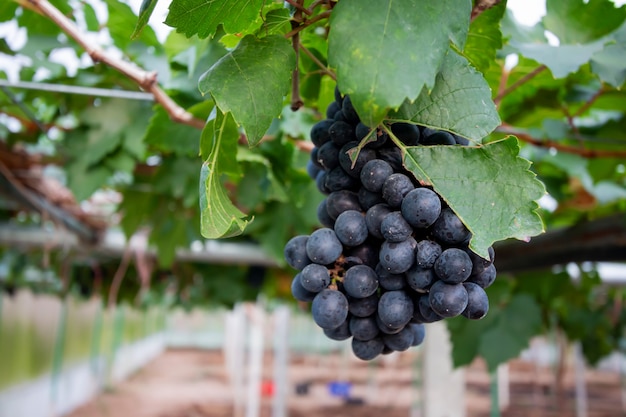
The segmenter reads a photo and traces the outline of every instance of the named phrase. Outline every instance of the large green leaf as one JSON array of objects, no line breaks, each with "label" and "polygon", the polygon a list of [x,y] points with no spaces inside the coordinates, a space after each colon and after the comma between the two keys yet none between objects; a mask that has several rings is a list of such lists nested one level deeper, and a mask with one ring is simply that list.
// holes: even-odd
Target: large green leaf
[{"label": "large green leaf", "polygon": [[602,81],[606,82],[618,88],[626,81],[626,66],[623,57],[626,56],[626,23],[610,35],[606,37],[609,42],[604,49],[594,54],[591,60],[591,65],[592,71],[598,75]]},{"label": "large green leaf", "polygon": [[614,2],[609,0],[546,0],[546,14],[543,20],[544,27],[557,36],[562,44],[583,44],[597,39],[611,32],[620,26],[626,17],[626,5],[616,8]]},{"label": "large green leaf", "polygon": [[206,238],[223,238],[235,236],[241,234],[251,219],[232,204],[221,179],[225,166],[229,167],[236,163],[236,138],[234,148],[232,145],[233,137],[238,138],[237,126],[230,114],[223,114],[218,111],[216,117],[207,123],[203,137],[212,137],[209,155],[201,168],[200,181],[201,233]]},{"label": "large green leaf", "polygon": [[425,86],[428,90],[433,86],[437,72],[447,52],[451,41],[462,50],[466,39],[472,2],[468,0],[445,0],[426,2],[415,0],[343,0],[334,7],[330,20],[331,28],[329,35],[329,64],[336,69],[339,88],[344,94],[349,94],[360,117],[367,125],[376,125],[383,119],[389,109],[396,109],[406,100],[413,101]]},{"label": "large green leaf", "polygon": [[500,28],[500,22],[506,9],[506,1],[501,1],[500,3],[484,12],[471,22],[467,40],[463,52],[464,54],[475,68],[484,73],[495,59],[496,52],[502,48],[502,34]]},{"label": "large green leaf", "polygon": [[196,34],[201,38],[212,37],[220,24],[227,33],[236,33],[245,29],[257,18],[265,0],[173,0],[169,7],[169,12],[165,22],[169,26],[176,28],[177,32],[184,33],[188,38]]},{"label": "large green leaf", "polygon": [[432,91],[423,90],[421,95],[412,103],[406,103],[395,113],[390,114],[390,120],[412,122],[431,127],[450,131],[478,142],[496,128],[501,122],[491,96],[491,91],[483,76],[469,65],[466,59],[453,52],[449,52],[444,61],[438,74]]},{"label": "large green leaf", "polygon": [[604,43],[601,41],[594,42],[582,45],[565,45],[555,46],[547,44],[525,43],[510,42],[510,43],[519,53],[528,58],[531,58],[547,66],[551,71],[555,78],[563,78],[579,69],[583,64],[587,63],[596,52],[601,51],[604,47]]},{"label": "large green leaf", "polygon": [[147,24],[158,1],[159,0],[143,0],[141,5],[137,22],[131,36],[132,39],[136,39],[141,33],[144,28]]},{"label": "large green leaf", "polygon": [[281,36],[274,35],[259,39],[249,34],[241,40],[237,47],[219,60],[200,78],[199,87],[203,94],[210,94],[223,113],[231,113],[235,120],[244,128],[249,143],[254,146],[259,142],[275,118],[280,114],[285,96],[290,89],[290,75],[296,64],[294,52],[288,40]]},{"label": "large green leaf", "polygon": [[450,206],[472,233],[470,248],[483,257],[488,258],[488,249],[494,242],[510,238],[525,240],[543,232],[543,224],[536,211],[538,207],[536,201],[546,193],[542,183],[535,178],[535,174],[528,170],[530,163],[518,156],[519,146],[516,138],[509,137],[502,140],[478,147],[446,146],[422,146],[406,148],[404,155],[404,165],[421,182],[432,186]]}]

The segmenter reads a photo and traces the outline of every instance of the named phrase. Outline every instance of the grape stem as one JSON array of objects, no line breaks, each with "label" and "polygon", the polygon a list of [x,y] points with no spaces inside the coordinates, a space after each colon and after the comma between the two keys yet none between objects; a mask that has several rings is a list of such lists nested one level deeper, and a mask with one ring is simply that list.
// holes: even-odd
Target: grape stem
[{"label": "grape stem", "polygon": [[322,73],[327,75],[336,81],[336,75],[327,67],[309,50],[300,42],[299,45],[300,50],[306,54],[320,69]]},{"label": "grape stem", "polygon": [[328,10],[310,19],[304,19],[301,24],[293,28],[291,31],[284,35],[286,39],[287,38],[292,38],[296,34],[310,26],[315,23],[319,21],[328,18],[332,11]]},{"label": "grape stem", "polygon": [[[302,107],[304,103],[300,95],[299,84],[299,44],[300,46],[299,32],[296,32],[292,38],[292,46],[294,50],[296,58],[296,64],[292,76],[292,92],[291,105],[290,107],[292,111],[296,111]],[[295,3],[290,0],[289,4],[295,5],[296,9],[292,23],[298,22],[302,22],[303,18],[304,0],[297,0]]]},{"label": "grape stem", "polygon": [[[502,99],[515,90],[538,75],[542,72],[548,68],[544,65],[541,65],[534,70],[518,80],[510,86],[506,88],[498,94],[494,100],[494,103],[498,106]],[[508,79],[508,73],[507,76]]]}]

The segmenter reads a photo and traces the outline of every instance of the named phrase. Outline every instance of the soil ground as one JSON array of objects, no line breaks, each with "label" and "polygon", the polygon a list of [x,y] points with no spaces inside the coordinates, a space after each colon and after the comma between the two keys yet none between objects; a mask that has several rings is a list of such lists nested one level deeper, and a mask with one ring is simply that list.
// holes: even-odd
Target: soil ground
[{"label": "soil ground", "polygon": [[[222,351],[168,350],[130,378],[105,391],[93,400],[71,413],[69,417],[237,417],[245,414],[234,406],[234,393],[224,365]],[[353,417],[407,417],[417,395],[412,378],[413,356],[407,352],[390,361],[380,361],[374,365],[351,361],[348,367],[339,355],[292,357],[289,369],[289,379],[293,389],[288,398],[289,417]],[[566,370],[561,397],[555,395],[553,374],[550,369],[541,369],[527,362],[513,361],[510,365],[510,406],[502,412],[502,417],[575,417],[575,398],[572,372]],[[588,399],[588,417],[624,417],[620,379],[617,373],[590,370],[586,372]],[[489,378],[483,363],[478,360],[465,370],[467,417],[488,417],[490,404]],[[352,385],[349,399],[331,395],[328,384],[338,380],[349,380]],[[262,398],[260,417],[272,417],[271,385],[264,384],[265,394]],[[268,382],[272,371],[271,357],[263,364]]]}]

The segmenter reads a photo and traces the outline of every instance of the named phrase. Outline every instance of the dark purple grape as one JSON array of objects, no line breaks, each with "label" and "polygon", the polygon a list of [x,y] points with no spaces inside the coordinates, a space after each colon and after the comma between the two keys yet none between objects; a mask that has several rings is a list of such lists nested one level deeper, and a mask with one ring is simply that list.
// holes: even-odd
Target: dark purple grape
[{"label": "dark purple grape", "polygon": [[405,272],[406,281],[409,286],[415,291],[424,293],[428,291],[432,284],[437,278],[432,268],[422,268],[414,264],[409,270]]},{"label": "dark purple grape", "polygon": [[382,196],[392,208],[400,207],[403,199],[409,192],[415,188],[410,178],[404,174],[398,173],[394,173],[385,180],[382,190]]},{"label": "dark purple grape", "polygon": [[400,242],[405,240],[414,232],[410,224],[405,220],[400,211],[396,211],[390,213],[382,219],[380,230],[385,240],[389,242]]},{"label": "dark purple grape", "polygon": [[382,267],[387,271],[391,273],[398,274],[406,272],[415,262],[415,250],[416,242],[411,236],[402,242],[394,243],[385,241],[381,246],[379,261]]},{"label": "dark purple grape", "polygon": [[355,131],[355,135],[358,141],[360,141],[363,139],[370,133],[371,129],[367,126],[360,122],[356,125]]},{"label": "dark purple grape", "polygon": [[368,236],[368,231],[364,217],[361,212],[353,210],[347,210],[340,214],[336,219],[334,229],[338,239],[343,245],[353,247],[364,243]]},{"label": "dark purple grape", "polygon": [[338,327],[333,329],[323,329],[324,334],[331,340],[342,341],[348,339],[352,336],[349,329],[349,317]]},{"label": "dark purple grape", "polygon": [[372,192],[380,193],[384,183],[390,175],[394,173],[392,166],[387,162],[381,159],[374,159],[367,162],[363,167],[360,173],[360,179],[363,187]]},{"label": "dark purple grape", "polygon": [[479,274],[493,263],[495,256],[495,252],[493,247],[489,247],[488,250],[489,259],[483,258],[471,250],[467,248],[467,252],[471,260],[473,265],[472,270],[472,275],[476,275]]},{"label": "dark purple grape", "polygon": [[326,115],[327,119],[333,119],[335,114],[339,111],[341,111],[341,104],[335,101],[332,101],[328,106],[326,110]]},{"label": "dark purple grape", "polygon": [[323,170],[320,170],[317,175],[315,181],[316,179],[316,185],[320,193],[327,195],[331,192],[330,191],[326,186],[326,182],[327,172]]},{"label": "dark purple grape", "polygon": [[325,184],[325,188],[331,192],[345,190],[351,190],[355,189],[359,186],[359,182],[354,178],[349,175],[339,166],[334,168],[326,173]]},{"label": "dark purple grape", "polygon": [[352,350],[356,357],[362,360],[367,361],[371,360],[381,354],[385,345],[381,338],[377,337],[367,341],[361,341],[353,338],[351,344]]},{"label": "dark purple grape", "polygon": [[323,199],[319,204],[317,208],[317,217],[320,223],[325,227],[329,228],[333,228],[335,221],[328,213],[326,205],[327,203],[327,199]]},{"label": "dark purple grape", "polygon": [[349,325],[350,332],[355,339],[362,341],[366,341],[370,340],[374,338],[379,335],[379,330],[374,317],[371,316],[367,317],[351,317]]},{"label": "dark purple grape", "polygon": [[425,294],[420,296],[420,297],[416,299],[417,308],[419,309],[419,314],[422,320],[420,321],[423,323],[430,323],[442,320],[444,318],[435,312],[432,308],[430,304],[429,298],[429,294]]},{"label": "dark purple grape", "polygon": [[358,191],[358,197],[359,203],[364,210],[366,211],[373,206],[378,204],[385,203],[385,201],[380,193],[375,193],[368,190],[362,187]]},{"label": "dark purple grape", "polygon": [[355,109],[352,104],[350,97],[346,95],[343,100],[342,105],[342,111],[344,116],[347,120],[349,122],[356,125],[361,121]]},{"label": "dark purple grape", "polygon": [[461,243],[469,239],[470,233],[455,213],[450,208],[446,208],[441,211],[441,213],[439,217],[431,227],[432,232],[436,239],[443,244],[454,245]]},{"label": "dark purple grape", "polygon": [[470,141],[468,139],[455,134],[453,134],[453,136],[457,144],[464,146],[468,146],[470,143]]},{"label": "dark purple grape", "polygon": [[337,86],[335,86],[334,93],[334,97],[335,101],[341,105],[343,101],[344,97],[339,90]]},{"label": "dark purple grape", "polygon": [[328,289],[324,289],[316,295],[312,302],[311,311],[313,318],[316,324],[323,329],[333,329],[339,327],[346,319],[348,315],[348,301],[344,294],[339,291]]},{"label": "dark purple grape", "polygon": [[439,196],[433,191],[427,188],[416,188],[407,193],[401,204],[401,212],[408,223],[412,226],[418,228],[426,228],[432,225],[441,214],[441,202]]},{"label": "dark purple grape", "polygon": [[406,285],[406,280],[404,274],[394,274],[390,273],[383,268],[379,263],[375,269],[378,276],[379,286],[384,289],[390,291],[403,289]]},{"label": "dark purple grape", "polygon": [[376,158],[376,153],[373,149],[365,148],[361,149],[356,157],[356,161],[352,161],[349,151],[350,151],[358,146],[358,142],[351,142],[346,144],[341,148],[338,156],[340,165],[348,175],[358,180],[363,167],[366,163]]},{"label": "dark purple grape", "polygon": [[378,308],[378,315],[380,319],[387,327],[394,328],[398,328],[406,325],[410,320],[413,315],[413,302],[407,293],[401,290],[397,291],[389,291],[382,294],[379,301]]},{"label": "dark purple grape", "polygon": [[378,150],[378,159],[384,160],[391,165],[395,172],[399,172],[403,169],[402,156],[402,151],[397,147],[394,146],[389,148],[383,148]]},{"label": "dark purple grape", "polygon": [[412,346],[417,346],[421,345],[425,338],[425,326],[422,324],[410,323],[408,327],[412,330],[414,338],[412,344]]},{"label": "dark purple grape", "polygon": [[325,266],[317,264],[309,264],[300,273],[301,277],[300,278],[301,285],[308,291],[316,293],[328,287],[331,281],[330,275],[328,270]]},{"label": "dark purple grape", "polygon": [[496,278],[497,273],[495,266],[491,264],[480,273],[475,275],[470,275],[466,282],[471,282],[476,284],[485,289],[492,285]]},{"label": "dark purple grape", "polygon": [[429,293],[429,302],[434,312],[445,318],[454,317],[459,315],[466,309],[468,302],[468,293],[463,284],[448,284],[442,281],[436,281],[432,286]]},{"label": "dark purple grape", "polygon": [[462,313],[464,317],[474,320],[482,319],[487,313],[489,309],[489,302],[488,297],[483,288],[476,284],[471,282],[467,282],[462,284],[468,293],[468,301],[466,309]]},{"label": "dark purple grape", "polygon": [[377,325],[381,333],[388,334],[395,334],[401,331],[404,327],[405,326],[399,326],[395,327],[385,324],[380,318],[378,314],[376,314],[375,317]]},{"label": "dark purple grape", "polygon": [[384,334],[382,338],[385,345],[394,351],[404,351],[410,348],[415,338],[413,330],[409,326],[405,326],[400,332],[393,334]]},{"label": "dark purple grape", "polygon": [[416,146],[420,141],[420,131],[417,126],[412,124],[406,123],[393,123],[391,126],[391,131],[400,141],[409,146]]},{"label": "dark purple grape", "polygon": [[315,146],[319,148],[324,144],[330,141],[329,128],[335,122],[329,118],[321,121],[313,125],[310,132],[310,136],[311,140]]},{"label": "dark purple grape", "polygon": [[331,139],[335,145],[339,148],[343,147],[347,143],[355,141],[356,139],[354,127],[350,124],[346,122],[342,121],[336,121],[329,127],[329,134]]},{"label": "dark purple grape", "polygon": [[373,240],[375,239],[370,238],[363,243],[355,247],[347,248],[345,254],[354,257],[358,257],[362,262],[365,265],[375,268],[379,262],[379,254],[380,242]]},{"label": "dark purple grape", "polygon": [[312,262],[308,256],[306,250],[306,246],[309,236],[307,235],[300,235],[292,238],[287,242],[284,248],[284,258],[290,266],[297,270],[302,270],[304,267]]},{"label": "dark purple grape", "polygon": [[347,295],[356,298],[365,298],[370,296],[375,293],[378,287],[378,280],[375,271],[371,268],[365,265],[357,265],[348,269],[345,274],[343,282],[343,287]]},{"label": "dark purple grape", "polygon": [[387,204],[376,204],[367,210],[365,217],[366,224],[368,229],[369,233],[376,238],[383,239],[383,236],[381,232],[381,224],[383,220],[392,210]]},{"label": "dark purple grape", "polygon": [[424,239],[418,242],[416,250],[416,263],[419,267],[424,268],[432,268],[434,265],[437,259],[441,254],[442,250],[441,246],[437,243],[433,241]]},{"label": "dark purple grape", "polygon": [[343,211],[352,210],[361,211],[357,193],[347,190],[341,190],[330,193],[327,198],[326,208],[328,213],[331,218],[336,219]]},{"label": "dark purple grape", "polygon": [[336,146],[333,142],[330,141],[325,143],[318,149],[317,156],[317,161],[324,169],[328,171],[339,166],[339,152],[340,148]]},{"label": "dark purple grape", "polygon": [[454,136],[448,132],[444,131],[434,131],[426,135],[422,136],[421,144],[429,146],[432,145],[454,145],[457,143]]},{"label": "dark purple grape", "polygon": [[313,300],[317,293],[306,290],[302,285],[301,280],[301,273],[298,273],[293,279],[291,285],[291,292],[294,298],[299,301],[305,302],[309,302]]},{"label": "dark purple grape", "polygon": [[466,280],[471,275],[472,264],[469,256],[464,250],[456,248],[450,248],[443,251],[436,261],[433,268],[438,277],[444,282],[450,284],[459,284]]},{"label": "dark purple grape", "polygon": [[307,175],[312,179],[316,179],[317,176],[320,171],[322,171],[322,168],[321,168],[317,165],[310,159],[307,162],[306,167]]},{"label": "dark purple grape", "polygon": [[342,246],[334,231],[329,228],[322,228],[313,232],[309,237],[306,243],[306,252],[310,260],[315,263],[323,265],[327,265],[336,261],[342,253]]},{"label": "dark purple grape", "polygon": [[377,311],[379,299],[378,294],[374,293],[368,297],[362,298],[358,298],[348,297],[349,303],[349,311],[351,315],[358,317],[365,317],[373,315]]}]

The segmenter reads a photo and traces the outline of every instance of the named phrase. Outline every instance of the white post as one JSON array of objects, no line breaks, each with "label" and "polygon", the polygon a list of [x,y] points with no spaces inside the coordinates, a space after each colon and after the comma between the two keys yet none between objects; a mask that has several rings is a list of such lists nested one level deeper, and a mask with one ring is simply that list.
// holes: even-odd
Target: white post
[{"label": "white post", "polygon": [[274,313],[274,378],[275,390],[273,400],[273,404],[272,417],[287,417],[287,401],[289,384],[288,380],[289,344],[288,334],[290,310],[285,306],[281,306],[276,309]]},{"label": "white post", "polygon": [[500,411],[506,410],[510,404],[510,390],[509,371],[509,367],[508,363],[504,363],[499,365],[497,369],[498,387],[498,401]]},{"label": "white post", "polygon": [[427,335],[424,342],[424,364],[423,393],[424,417],[466,417],[464,370],[460,369],[453,369],[451,352],[452,348],[447,327],[444,322],[436,322],[427,325]]},{"label": "white post", "polygon": [[247,304],[247,311],[251,326],[250,333],[250,341],[248,355],[248,368],[246,417],[259,417],[261,404],[261,386],[264,342],[263,337],[264,312],[259,305]]},{"label": "white post", "polygon": [[587,393],[585,375],[585,364],[582,352],[582,348],[580,342],[575,342],[573,346],[573,350],[575,373],[576,410],[576,417],[587,417]]},{"label": "white post", "polygon": [[245,311],[242,305],[237,305],[232,311],[227,313],[225,317],[225,340],[223,352],[225,358],[226,366],[233,391],[234,413],[234,417],[241,417],[243,414],[243,400],[242,395],[244,388],[245,345],[245,332],[246,322]]}]

